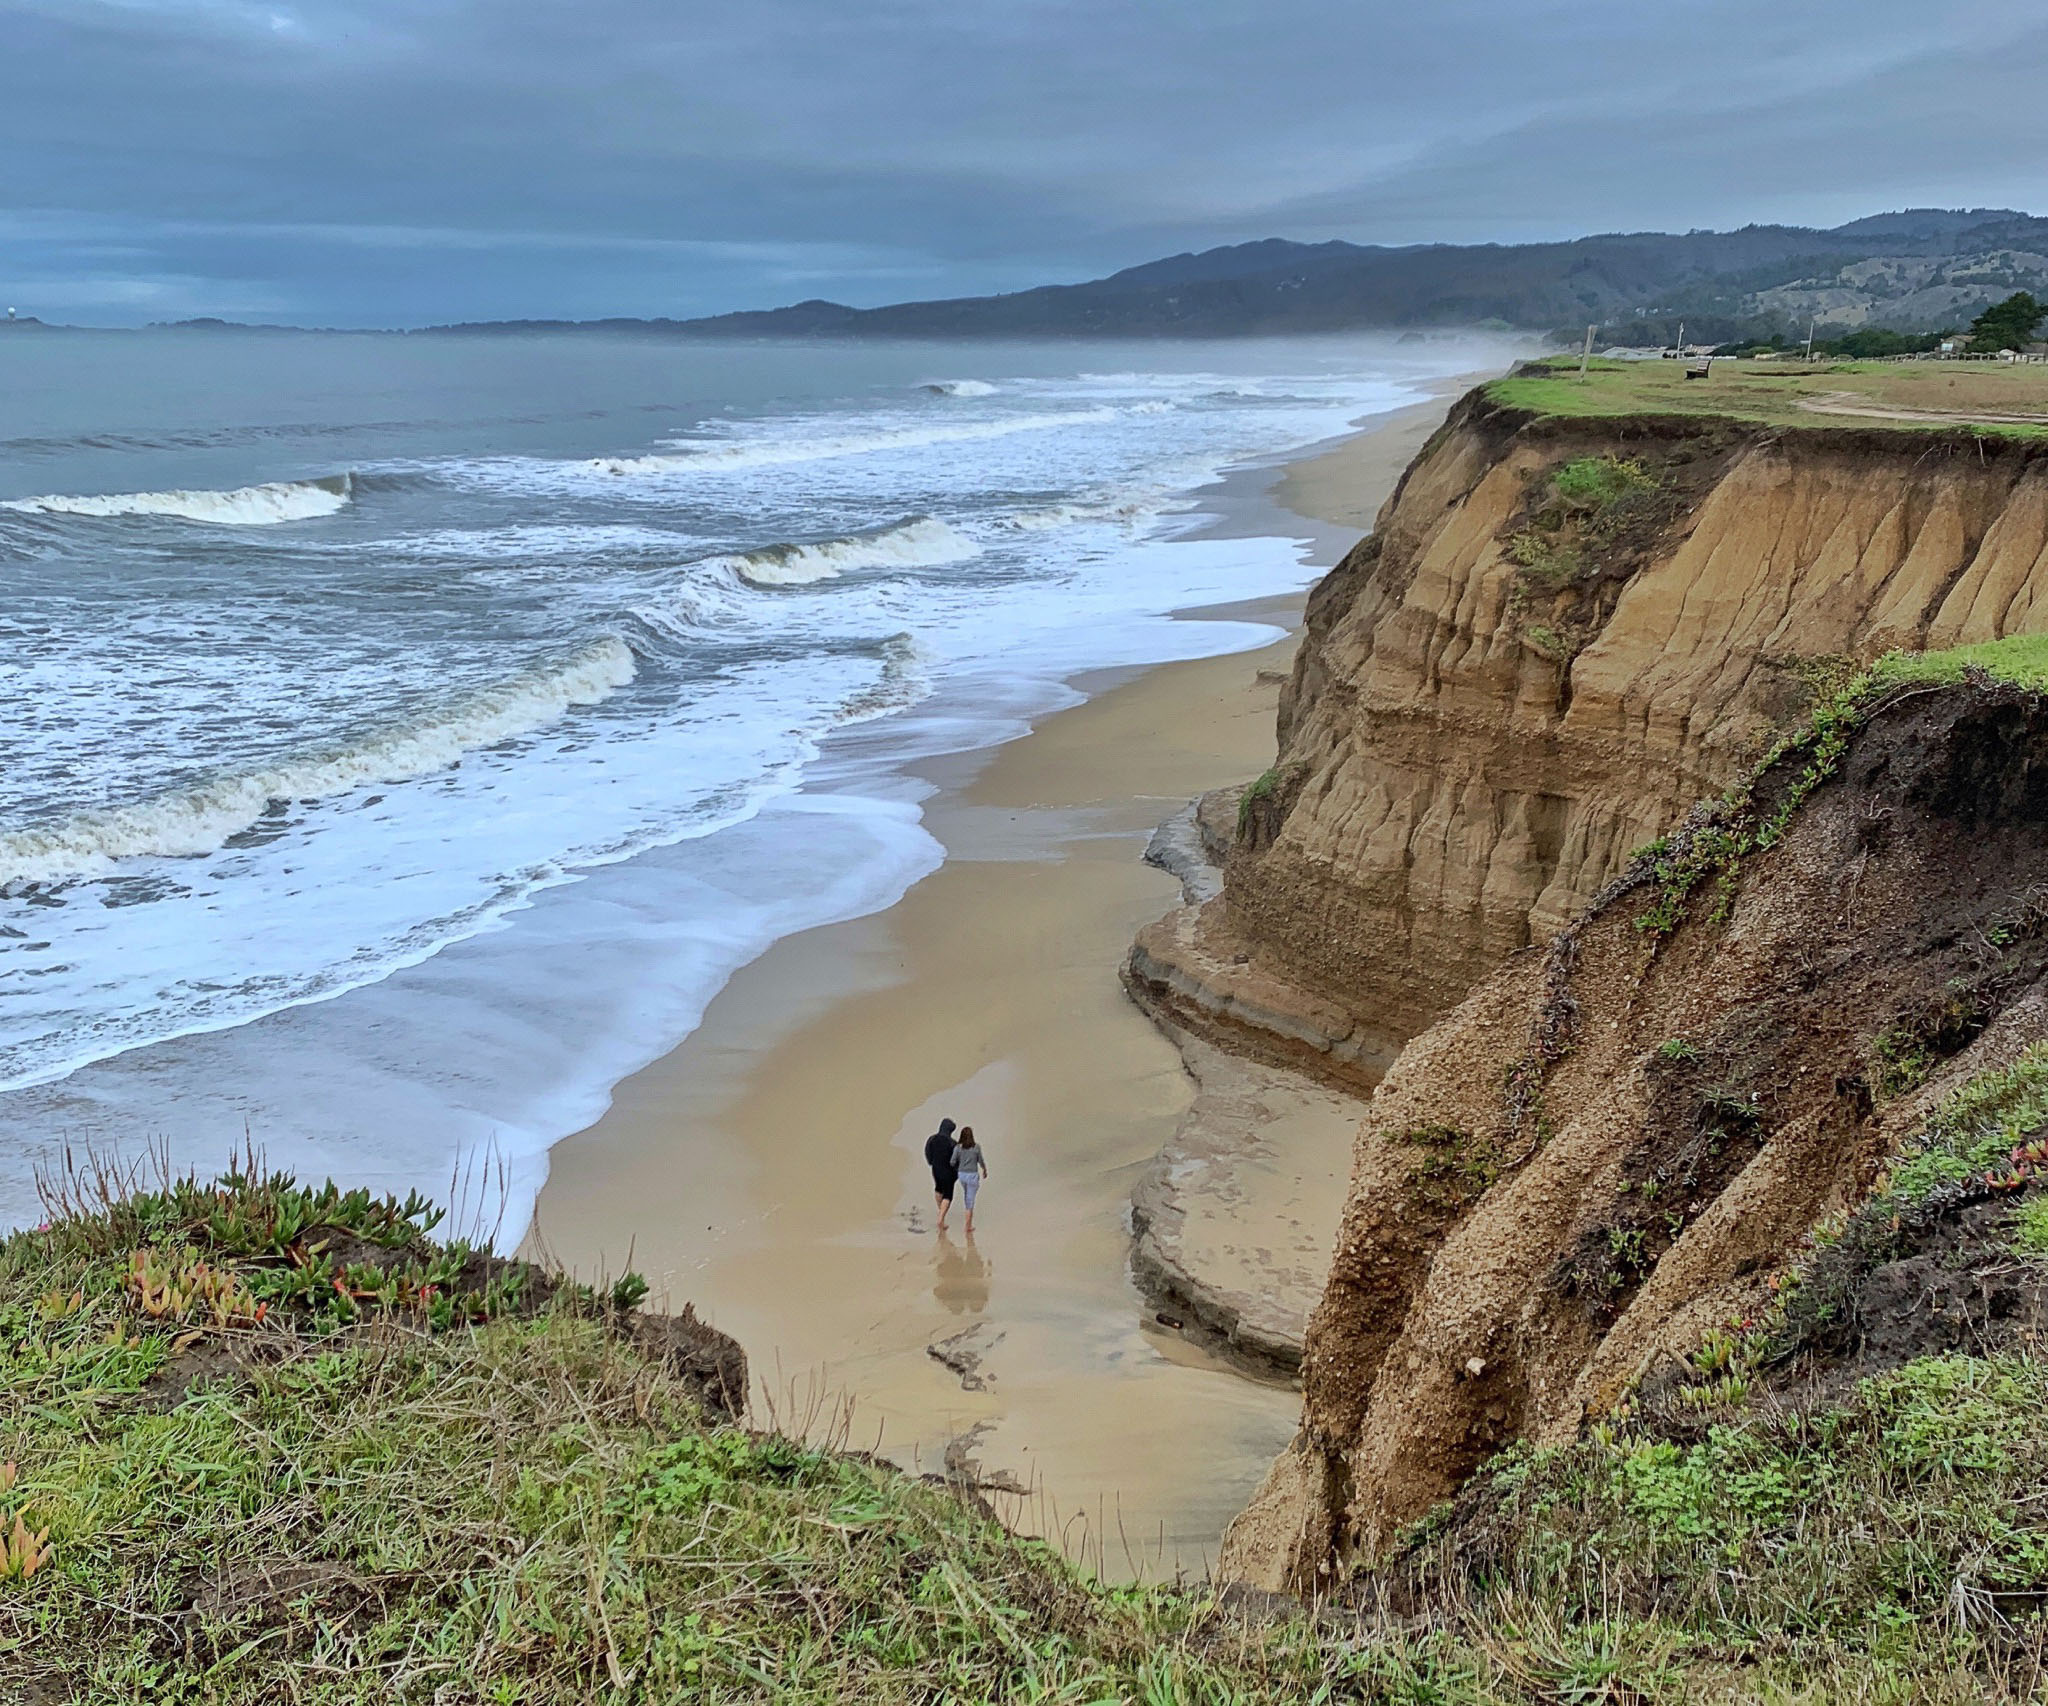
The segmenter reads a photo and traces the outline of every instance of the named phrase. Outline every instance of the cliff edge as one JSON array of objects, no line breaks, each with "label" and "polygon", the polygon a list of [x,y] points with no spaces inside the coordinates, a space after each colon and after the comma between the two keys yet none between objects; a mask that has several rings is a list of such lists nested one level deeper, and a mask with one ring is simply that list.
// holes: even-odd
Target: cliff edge
[{"label": "cliff edge", "polygon": [[[2048,701],[2037,691],[2048,644],[2022,639],[1941,656],[1893,657],[1833,693],[1740,784],[1633,857],[1580,917],[1541,946],[1523,947],[1405,1050],[1376,1093],[1358,1139],[1352,1187],[1327,1289],[1308,1331],[1302,1432],[1225,1542],[1225,1572],[1275,1589],[1327,1583],[1346,1558],[1378,1555],[1506,1445],[1559,1445],[1636,1404],[1726,1324],[1764,1316],[1777,1292],[1903,1156],[1924,1151],[1929,1115],[2048,1036]],[[1987,625],[2011,616],[1955,578],[1939,601],[1917,591],[1910,602],[1939,622],[1960,597]],[[1985,1194],[2031,1188],[2031,1169],[1977,1159],[1956,1174]],[[1893,1302],[1903,1318],[1945,1305],[1916,1291]],[[1989,1305],[1975,1352],[1995,1342]],[[1729,728],[1728,711],[1690,727]]]},{"label": "cliff edge", "polygon": [[1459,404],[1383,506],[1376,529],[1315,590],[1295,671],[1281,699],[1277,764],[1248,789],[1219,897],[1175,912],[1141,934],[1128,965],[1130,987],[1158,1016],[1233,1051],[1359,1089],[1376,1083],[1405,1044],[1454,1007],[1506,954],[1549,939],[1625,870],[1631,850],[1674,824],[1694,800],[1726,788],[1821,697],[1883,652],[1960,646],[2048,625],[2048,446],[2037,440],[1883,429],[1795,429],[1713,415],[1561,418],[1500,406],[1482,388]]}]

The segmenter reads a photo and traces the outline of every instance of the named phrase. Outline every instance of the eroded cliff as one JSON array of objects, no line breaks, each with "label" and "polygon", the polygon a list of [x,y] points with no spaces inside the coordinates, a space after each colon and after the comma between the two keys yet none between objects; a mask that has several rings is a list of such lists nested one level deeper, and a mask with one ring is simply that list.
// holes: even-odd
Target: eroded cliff
[{"label": "eroded cliff", "polygon": [[1303,1429],[1225,1544],[1228,1573],[1274,1587],[1313,1587],[1350,1555],[1375,1553],[1509,1442],[1568,1440],[1727,1321],[1760,1312],[1775,1274],[1798,1262],[1816,1225],[1855,1206],[1905,1139],[1951,1089],[2010,1063],[2048,1031],[2048,698],[1980,673],[1918,660],[1886,666],[1826,703],[1808,731],[1729,796],[1637,859],[1546,947],[1522,948],[1405,1051],[1378,1090],[1359,1136],[1350,1195],[1326,1293],[1308,1329]]},{"label": "eroded cliff", "polygon": [[1505,412],[1476,392],[1459,406],[1383,507],[1377,529],[1315,591],[1297,667],[1281,703],[1278,762],[1249,792],[1220,897],[1171,915],[1141,935],[1128,968],[1132,990],[1163,1017],[1240,1052],[1367,1086],[1506,954],[1548,939],[1625,868],[1630,851],[1734,779],[1823,692],[1889,648],[1953,647],[2048,625],[2048,447],[1955,434],[1780,429],[1707,417],[1571,421]]}]

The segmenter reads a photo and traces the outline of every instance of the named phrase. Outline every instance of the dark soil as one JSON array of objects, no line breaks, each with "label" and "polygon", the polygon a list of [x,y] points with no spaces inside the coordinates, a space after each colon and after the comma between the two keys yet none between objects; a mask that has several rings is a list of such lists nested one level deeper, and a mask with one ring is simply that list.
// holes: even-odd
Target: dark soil
[{"label": "dark soil", "polygon": [[1557,1290],[1579,1302],[1594,1328],[1604,1330],[1618,1318],[1662,1257],[1762,1149],[1766,1124],[1762,1089],[1752,1088],[1761,1060],[1753,1039],[1739,1034],[1755,1028],[1746,1014],[1732,1027],[1739,1035],[1723,1040],[1707,1055],[1660,1063],[1641,1142],[1629,1153],[1622,1166],[1622,1191],[1609,1218],[1585,1231],[1552,1278]]},{"label": "dark soil", "polygon": [[389,1601],[402,1596],[415,1578],[405,1573],[368,1577],[339,1562],[253,1560],[198,1578],[184,1612],[173,1624],[182,1626],[184,1650],[189,1658],[203,1654],[214,1661],[239,1644],[258,1637],[291,1648],[306,1644],[338,1625],[373,1622],[384,1615]]},{"label": "dark soil", "polygon": [[1876,1207],[1853,1217],[1843,1235],[1814,1260],[1788,1310],[1785,1328],[1773,1348],[1772,1391],[1807,1402],[1837,1395],[1859,1379],[1902,1366],[1920,1357],[1960,1352],[1982,1356],[2020,1344],[2034,1345],[2048,1322],[2048,1263],[2019,1256],[2011,1247],[2011,1223],[2021,1196],[1966,1183],[1936,1192],[1926,1203],[1892,1212]]},{"label": "dark soil", "polygon": [[171,1357],[137,1396],[142,1408],[164,1412],[178,1407],[195,1388],[205,1385],[238,1382],[251,1368],[277,1360],[281,1346],[276,1336],[251,1334],[230,1337],[211,1334],[182,1349],[174,1347]]},{"label": "dark soil", "polygon": [[626,1329],[628,1338],[645,1354],[658,1357],[669,1373],[687,1383],[708,1411],[737,1422],[746,1408],[749,1375],[746,1353],[736,1340],[703,1322],[687,1302],[679,1315],[631,1315]]}]

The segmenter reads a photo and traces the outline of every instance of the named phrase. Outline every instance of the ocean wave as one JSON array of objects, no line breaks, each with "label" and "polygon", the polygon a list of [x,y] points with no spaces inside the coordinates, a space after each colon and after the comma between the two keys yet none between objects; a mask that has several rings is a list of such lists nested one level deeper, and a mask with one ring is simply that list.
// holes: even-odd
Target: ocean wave
[{"label": "ocean wave", "polygon": [[727,570],[757,588],[807,585],[861,569],[923,567],[965,560],[979,553],[977,544],[941,520],[928,516],[916,516],[878,528],[814,543],[781,543],[705,560],[696,567]]},{"label": "ocean wave", "polygon": [[707,632],[745,621],[752,612],[748,605],[759,603],[732,574],[722,573],[680,583],[653,600],[629,606],[625,614],[629,625],[646,631],[629,642],[650,655],[661,655],[665,647],[704,640]]},{"label": "ocean wave", "polygon": [[990,382],[973,379],[930,381],[919,388],[932,395],[965,398],[983,397],[995,394],[998,388]]},{"label": "ocean wave", "polygon": [[121,494],[87,495],[53,494],[5,501],[0,507],[17,512],[95,517],[166,516],[222,525],[269,525],[335,514],[352,500],[353,478],[347,473],[304,481],[276,482],[223,491],[179,489]]},{"label": "ocean wave", "polygon": [[634,655],[615,634],[410,724],[372,732],[348,747],[297,758],[254,773],[222,776],[133,806],[83,813],[45,828],[0,834],[0,883],[57,881],[105,874],[121,858],[201,855],[219,851],[236,835],[257,825],[274,801],[330,798],[369,783],[399,783],[443,770],[466,754],[536,729],[573,706],[597,703],[635,677]]},{"label": "ocean wave", "polygon": [[883,667],[879,680],[849,697],[840,707],[839,721],[844,724],[864,722],[901,710],[929,695],[932,689],[929,654],[909,632],[895,634],[882,642],[879,651]]},{"label": "ocean wave", "polygon": [[1101,524],[1129,525],[1157,514],[1167,501],[1163,495],[1148,495],[1143,497],[1065,502],[1014,510],[992,519],[990,525],[1008,532],[1039,532],[1070,526]]},{"label": "ocean wave", "polygon": [[620,477],[698,472],[718,473],[796,464],[939,445],[999,439],[1021,433],[1058,430],[1118,419],[1122,410],[1100,407],[1023,416],[1006,420],[803,439],[705,443],[638,457],[597,459],[581,466],[595,472]]}]

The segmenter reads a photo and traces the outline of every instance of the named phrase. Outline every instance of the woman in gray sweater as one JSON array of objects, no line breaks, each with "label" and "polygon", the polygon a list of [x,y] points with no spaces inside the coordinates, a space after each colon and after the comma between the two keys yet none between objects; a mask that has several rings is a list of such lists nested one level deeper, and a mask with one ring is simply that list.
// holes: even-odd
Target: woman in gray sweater
[{"label": "woman in gray sweater", "polygon": [[965,1203],[965,1231],[971,1236],[974,1226],[975,1206],[979,1188],[987,1176],[985,1155],[971,1127],[964,1126],[959,1129],[957,1142],[952,1152],[951,1160]]}]

